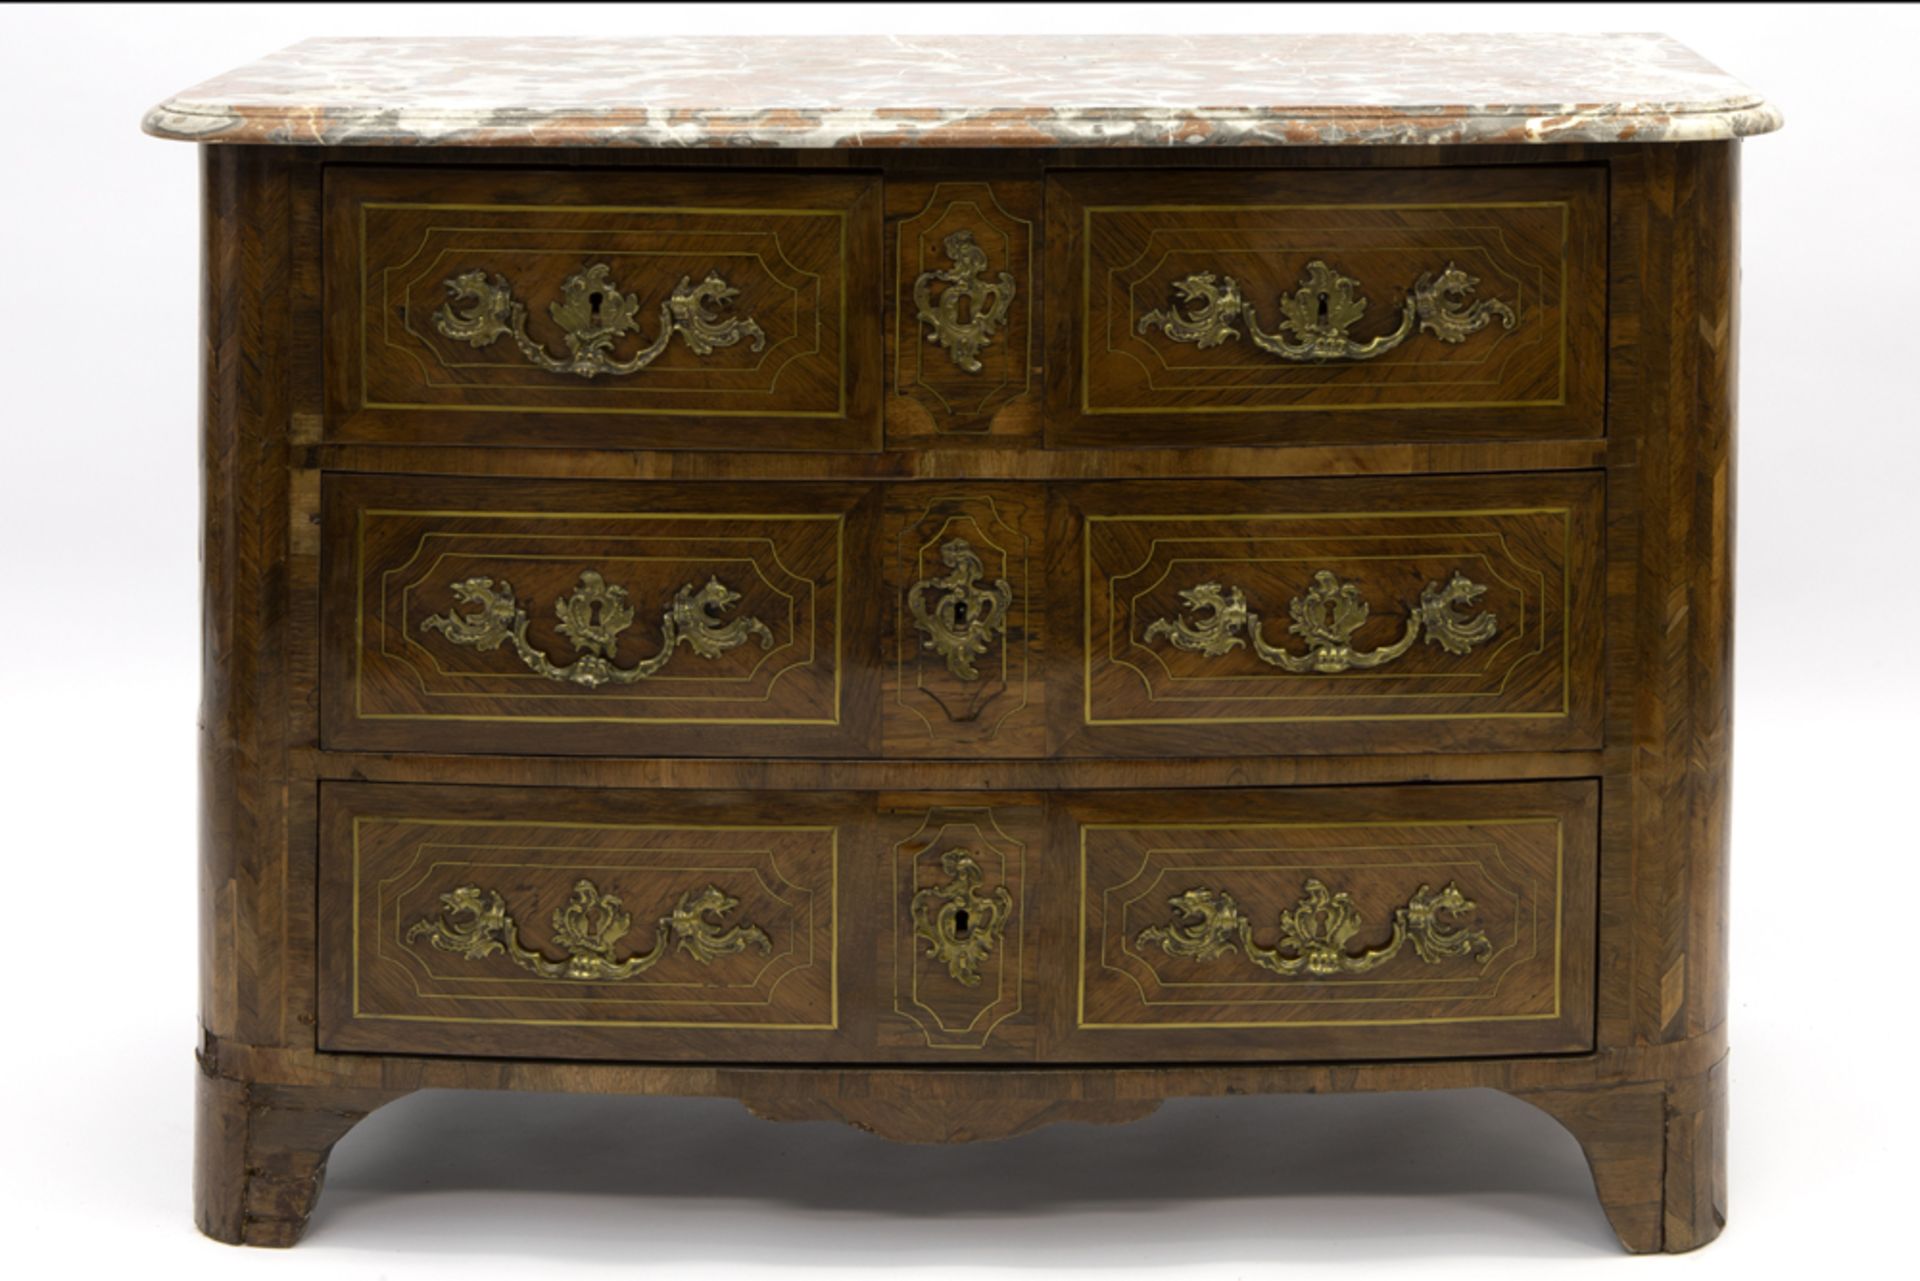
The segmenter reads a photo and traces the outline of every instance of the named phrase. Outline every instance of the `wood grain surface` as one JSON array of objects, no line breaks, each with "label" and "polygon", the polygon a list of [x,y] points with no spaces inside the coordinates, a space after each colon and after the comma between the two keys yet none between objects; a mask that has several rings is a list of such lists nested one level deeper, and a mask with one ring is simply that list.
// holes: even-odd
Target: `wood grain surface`
[{"label": "wood grain surface", "polygon": [[[1213,175],[1154,172],[1055,175],[1047,191],[1049,275],[1057,290],[1049,311],[1049,442],[1056,445],[1137,445],[1326,440],[1525,438],[1596,435],[1603,431],[1605,301],[1604,172],[1598,167],[1530,167],[1425,173],[1255,174]],[[1377,356],[1349,359],[1286,358],[1255,346],[1256,332],[1299,346],[1306,336],[1280,308],[1304,289],[1313,315],[1336,320],[1343,300],[1363,308],[1341,331],[1359,346],[1412,325],[1410,336]],[[1403,310],[1414,286],[1451,269],[1473,282],[1452,300],[1462,311],[1489,300],[1510,309],[1513,324],[1495,319],[1450,342]],[[1167,320],[1205,314],[1208,297],[1184,295],[1197,276],[1213,291],[1238,290],[1236,309],[1199,340],[1177,341]],[[1328,284],[1336,278],[1353,282],[1348,301]],[[1327,272],[1308,280],[1314,262]]]},{"label": "wood grain surface", "polygon": [[[323,722],[328,746],[574,754],[854,754],[870,749],[876,728],[878,594],[871,590],[877,496],[870,487],[613,485],[340,476],[323,485],[326,567]],[[461,598],[462,584],[486,583],[490,600],[523,613],[525,643],[557,668],[597,654],[558,609],[589,583],[590,574],[623,596],[594,604],[591,611],[626,609],[626,629],[599,643],[612,667],[630,673],[665,658],[651,676],[591,684],[535,670],[508,642],[459,643],[460,621],[478,616],[482,606]],[[680,641],[688,626],[671,618],[680,600],[716,581],[732,598],[697,607],[693,636],[754,625],[714,653]]]},{"label": "wood grain surface", "polygon": [[[674,174],[389,170],[345,167],[330,170],[326,179],[329,435],[341,439],[497,444],[654,445],[682,448],[871,448],[878,432],[880,319],[868,301],[877,289],[878,183],[871,178]],[[524,310],[524,334],[555,359],[568,356],[567,333],[552,313],[570,277],[605,265],[605,314],[611,322],[616,292],[632,298],[632,329],[615,335],[607,356],[625,361],[660,338],[669,322],[662,309],[676,288],[716,275],[732,293],[702,304],[719,323],[753,321],[761,335],[703,352],[679,335],[636,373],[550,371],[527,359],[510,335],[484,344],[468,342],[434,322],[444,308],[471,309],[451,283],[468,272],[507,286]]]},{"label": "wood grain surface", "polygon": [[[201,1045],[197,1221],[220,1240],[290,1245],[306,1221],[330,1145],[363,1114],[414,1088],[589,1090],[735,1097],[778,1119],[835,1117],[905,1140],[997,1138],[1056,1120],[1128,1120],[1169,1097],[1274,1091],[1500,1088],[1537,1103],[1581,1139],[1613,1224],[1630,1250],[1691,1250],[1725,1223],[1727,812],[1730,744],[1738,146],[1714,145],[975,153],[442,151],[205,149]],[[714,795],[751,822],[817,812],[846,827],[839,1048],[742,1061],[595,1040],[586,1059],[547,1039],[344,1051],[321,1047],[340,1004],[339,844],[322,814],[458,794],[453,820],[679,822]],[[1075,591],[1084,591],[1076,511],[1206,513],[1231,485],[1297,497],[1319,483],[1360,494],[1448,492],[1452,511],[1547,504],[1580,514],[1564,573],[1577,679],[1561,736],[1524,741],[1443,731],[1399,740],[1266,738],[1238,727],[1203,742],[1097,742],[1078,733]],[[1199,1029],[1219,1047],[1194,1062],[1164,1030],[1117,1032],[1128,1048],[1068,1054],[1080,944],[1073,814],[1225,815],[1229,824],[1347,805],[1402,817],[1421,806],[1470,827],[1479,794],[1542,796],[1537,813],[1587,816],[1598,793],[1593,861],[1565,883],[1565,904],[1593,921],[1586,968],[1568,947],[1552,1044],[1470,1034],[1440,1053],[1408,1032],[1324,1044],[1312,1062],[1287,1061],[1280,1030]],[[823,436],[773,413],[717,440],[697,414],[579,416],[434,410],[365,418],[340,383],[366,303],[328,294],[358,244],[337,234],[338,191],[490,191],[572,207],[718,191],[765,210],[796,191],[829,192],[866,228],[840,262],[851,289],[845,419]],[[698,513],[721,491],[845,517],[852,551],[842,726],[818,741],[639,723],[536,732],[510,715],[483,730],[417,728],[385,738],[341,715],[358,582],[341,495],[374,495],[389,509],[564,512],[586,491],[607,511]],[[1542,408],[1283,407],[1272,386],[1244,392],[1258,412],[1226,416],[1160,405],[1116,435],[1076,409],[1071,263],[1054,191],[1144,185],[1159,192],[1322,192],[1327,203],[1524,197],[1566,203],[1567,401]],[[1014,398],[944,423],[899,378],[899,227],[941,213],[934,188],[971,183],[1029,221],[1021,184],[1040,184],[1042,276],[1027,293],[1045,419]],[[1024,535],[1035,610],[998,637],[1040,665],[1032,699],[1001,721],[1014,685],[909,689],[915,658],[897,596],[950,519],[1008,550]],[[953,847],[991,853],[987,882],[1017,896],[1004,959],[980,988],[913,995],[938,969],[894,927],[901,904],[947,880],[940,857]],[[1305,863],[1281,876],[1233,871],[1262,948]],[[1369,947],[1403,885],[1362,866],[1353,887]],[[1541,865],[1520,836],[1495,830],[1524,900]],[[1382,310],[1405,273],[1350,267]],[[1535,1000],[1545,971],[1517,968],[1498,999]],[[527,878],[541,909],[570,885],[558,869]],[[627,901],[644,929],[666,887],[650,880]],[[1539,256],[1551,240],[1515,224],[1514,251]],[[558,578],[527,598],[545,629]],[[1359,396],[1362,369],[1314,397]],[[1255,298],[1287,284],[1276,259]],[[1408,575],[1443,573],[1414,549]]]},{"label": "wood grain surface", "polygon": [[[950,178],[886,183],[885,271],[887,275],[887,443],[892,448],[1035,443],[1042,427],[1039,317],[1047,301],[1042,270],[1042,188],[1037,166],[1022,179],[1007,175],[989,182],[972,173]],[[922,280],[937,309],[950,283],[940,277],[956,268],[946,244],[955,235],[964,233],[983,253],[987,266],[972,279],[997,286],[1004,275],[1012,287],[1000,320],[974,357],[979,369],[969,369],[956,358],[952,344],[934,341],[935,327],[921,319],[915,290]],[[970,321],[975,311],[971,283],[967,303],[956,312]]]}]

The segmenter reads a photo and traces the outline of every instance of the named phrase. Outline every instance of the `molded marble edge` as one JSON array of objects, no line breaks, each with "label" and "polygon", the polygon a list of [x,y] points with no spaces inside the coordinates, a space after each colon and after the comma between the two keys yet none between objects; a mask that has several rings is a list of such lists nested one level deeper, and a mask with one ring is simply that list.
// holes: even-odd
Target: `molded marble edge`
[{"label": "molded marble edge", "polygon": [[515,39],[327,39],[306,41],[176,96],[148,113],[143,128],[155,136],[207,143],[349,146],[768,148],[1424,145],[1720,141],[1771,132],[1784,122],[1779,110],[1726,73],[1663,35],[1118,37]]}]

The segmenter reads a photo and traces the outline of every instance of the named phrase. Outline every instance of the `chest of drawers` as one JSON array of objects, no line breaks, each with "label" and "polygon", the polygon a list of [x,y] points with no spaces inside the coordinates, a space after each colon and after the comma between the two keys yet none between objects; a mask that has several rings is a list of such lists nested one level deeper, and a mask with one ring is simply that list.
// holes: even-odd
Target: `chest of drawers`
[{"label": "chest of drawers", "polygon": [[1630,1250],[1688,1250],[1724,1221],[1725,965],[1738,138],[1777,126],[1771,107],[1660,37],[1470,38],[1469,45],[1300,36],[1268,40],[961,42],[960,53],[902,42],[310,42],[156,108],[148,129],[205,145],[205,529],[199,1224],[218,1239],[284,1246],[302,1232],[332,1143],[369,1110],[417,1088],[472,1087],[732,1096],[772,1120],[836,1118],[900,1140],[956,1141],[1143,1116],[1170,1096],[1494,1086],[1551,1112],[1581,1140],[1609,1217]]}]

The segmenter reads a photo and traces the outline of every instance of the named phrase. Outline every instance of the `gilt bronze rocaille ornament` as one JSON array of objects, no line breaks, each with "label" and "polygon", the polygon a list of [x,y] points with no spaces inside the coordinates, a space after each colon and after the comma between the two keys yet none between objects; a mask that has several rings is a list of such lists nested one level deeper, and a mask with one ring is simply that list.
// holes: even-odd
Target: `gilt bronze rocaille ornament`
[{"label": "gilt bronze rocaille ornament", "polygon": [[738,906],[738,900],[714,886],[685,892],[671,911],[658,919],[652,949],[615,960],[618,943],[631,929],[632,919],[618,896],[604,893],[589,879],[575,883],[569,903],[551,913],[553,941],[567,956],[557,960],[520,942],[518,926],[500,894],[470,884],[441,895],[443,916],[416,921],[405,934],[408,943],[424,936],[434,948],[475,961],[503,954],[519,967],[544,978],[589,981],[622,981],[648,971],[677,947],[703,965],[753,947],[765,956],[772,952],[767,933],[755,926],[725,926],[721,920]]},{"label": "gilt bronze rocaille ornament", "polygon": [[[953,538],[940,548],[941,559],[950,572],[944,576],[925,578],[913,584],[908,591],[908,607],[917,629],[926,635],[921,647],[944,658],[951,673],[962,680],[973,681],[981,677],[973,661],[986,653],[993,639],[1005,633],[1013,593],[1010,583],[1004,577],[987,586],[980,585],[986,571],[982,560],[965,538]],[[926,595],[933,590],[940,593],[929,606]]]},{"label": "gilt bronze rocaille ornament", "polygon": [[1144,928],[1135,938],[1139,946],[1158,944],[1167,955],[1208,963],[1240,950],[1256,966],[1280,975],[1323,977],[1367,972],[1389,962],[1408,944],[1426,964],[1438,964],[1449,958],[1472,956],[1483,965],[1491,958],[1493,947],[1485,932],[1440,922],[1442,913],[1458,922],[1477,908],[1452,882],[1436,893],[1423,883],[1405,905],[1395,909],[1390,938],[1377,947],[1350,952],[1348,945],[1363,921],[1348,892],[1333,893],[1321,880],[1309,878],[1297,906],[1280,915],[1279,938],[1272,948],[1255,943],[1252,925],[1229,892],[1204,887],[1191,889],[1168,900],[1177,918],[1169,925]]},{"label": "gilt bronze rocaille ornament", "polygon": [[739,294],[718,273],[709,273],[698,285],[685,275],[659,308],[660,333],[624,361],[613,356],[614,345],[627,335],[640,332],[640,296],[622,292],[614,282],[609,264],[595,263],[564,281],[561,300],[548,305],[551,318],[562,332],[567,354],[558,357],[526,331],[527,307],[512,297],[512,287],[505,277],[473,269],[443,282],[453,299],[433,313],[434,327],[442,334],[481,349],[509,335],[526,359],[541,369],[591,379],[602,375],[627,376],[648,367],[665,352],[676,333],[698,357],[749,339],[753,352],[765,349],[765,333],[752,318],[722,317],[717,309]]},{"label": "gilt bronze rocaille ornament", "polygon": [[1480,281],[1450,263],[1438,276],[1424,272],[1406,294],[1397,328],[1362,342],[1353,340],[1348,333],[1363,317],[1369,304],[1356,282],[1317,259],[1308,263],[1297,291],[1279,296],[1280,334],[1270,333],[1261,328],[1253,304],[1245,300],[1235,279],[1210,272],[1195,273],[1172,283],[1178,302],[1172,307],[1147,312],[1137,323],[1141,335],[1156,327],[1174,340],[1207,350],[1242,336],[1235,322],[1243,322],[1255,348],[1289,362],[1367,361],[1393,350],[1418,331],[1426,331],[1445,343],[1458,344],[1497,318],[1508,331],[1518,324],[1517,312],[1502,300],[1465,301]]},{"label": "gilt bronze rocaille ornament", "polygon": [[422,631],[439,631],[455,644],[487,652],[508,644],[530,670],[548,679],[592,689],[610,684],[625,685],[654,676],[672,660],[679,646],[685,645],[701,658],[714,659],[756,637],[764,650],[774,644],[773,632],[755,616],[722,621],[717,615],[733,607],[741,597],[714,577],[696,591],[692,583],[683,584],[662,614],[662,643],[657,653],[625,669],[614,662],[620,635],[636,617],[625,587],[607,584],[600,573],[588,569],[572,593],[557,600],[558,630],[580,654],[571,664],[557,664],[528,640],[529,618],[507,581],[476,576],[450,585],[456,602],[471,609],[464,615],[451,611],[422,620]]},{"label": "gilt bronze rocaille ornament", "polygon": [[916,937],[928,941],[927,956],[946,965],[949,975],[967,987],[977,986],[981,981],[980,968],[999,942],[1013,912],[1012,895],[1004,885],[983,896],[979,891],[984,875],[971,851],[965,849],[951,849],[942,854],[942,867],[950,879],[945,885],[919,890],[910,902]]},{"label": "gilt bronze rocaille ornament", "polygon": [[[953,265],[950,269],[925,271],[915,280],[914,291],[918,321],[928,326],[927,340],[947,349],[954,364],[967,373],[983,372],[979,353],[1005,321],[1016,291],[1014,277],[1004,270],[993,283],[979,278],[989,268],[986,253],[975,241],[971,230],[963,229],[948,235],[943,247]],[[935,285],[944,285],[936,299]]]},{"label": "gilt bronze rocaille ornament", "polygon": [[1356,583],[1342,581],[1329,570],[1316,571],[1311,589],[1289,601],[1290,633],[1302,638],[1309,648],[1301,654],[1269,644],[1262,634],[1262,617],[1249,609],[1243,590],[1208,581],[1178,593],[1195,616],[1164,617],[1149,623],[1142,637],[1147,643],[1163,637],[1177,648],[1217,659],[1249,642],[1260,661],[1291,673],[1329,674],[1378,667],[1404,655],[1422,635],[1451,654],[1464,655],[1496,634],[1498,623],[1491,611],[1465,616],[1455,609],[1478,601],[1488,589],[1456,573],[1444,584],[1430,582],[1409,612],[1403,635],[1392,644],[1368,651],[1355,651],[1350,642],[1369,617],[1370,608]]}]

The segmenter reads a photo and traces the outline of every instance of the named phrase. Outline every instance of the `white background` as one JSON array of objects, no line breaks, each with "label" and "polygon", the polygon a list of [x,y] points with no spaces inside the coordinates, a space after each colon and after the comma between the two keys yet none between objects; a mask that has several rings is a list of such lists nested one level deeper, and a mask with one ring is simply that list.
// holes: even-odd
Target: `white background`
[{"label": "white background", "polygon": [[[1920,147],[1915,144],[1917,13],[1828,6],[769,6],[14,7],[0,16],[0,78],[7,106],[0,272],[5,448],[0,474],[0,697],[5,876],[0,879],[0,947],[6,979],[0,1245],[11,1275],[215,1277],[736,1276],[877,1271],[960,1276],[980,1269],[1183,1276],[1517,1276],[1639,1266],[1749,1279],[1777,1266],[1909,1268],[1915,1120],[1908,1052],[1920,931],[1914,905],[1920,558],[1915,556],[1920,368]],[[288,1255],[228,1249],[196,1236],[188,1204],[194,993],[194,724],[196,701],[196,163],[192,148],[139,134],[143,109],[184,87],[307,35],[1424,30],[1667,30],[1784,106],[1787,130],[1745,144],[1730,1228],[1717,1246],[1665,1265],[1618,1257],[1575,1144],[1541,1113],[1494,1093],[1184,1101],[1131,1128],[1057,1128],[1005,1144],[939,1149],[897,1147],[833,1125],[768,1126],[728,1102],[427,1094],[396,1103],[342,1142],[308,1242]]]}]

